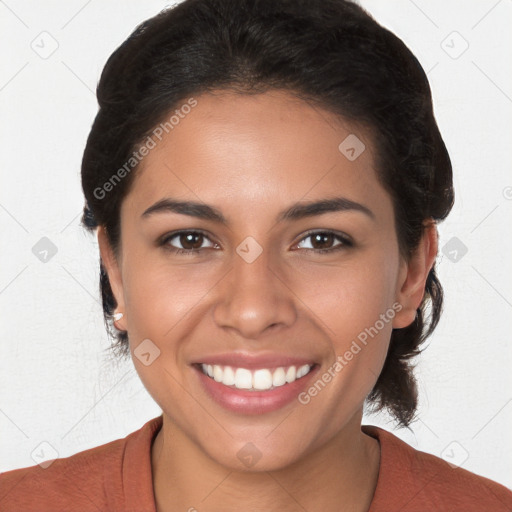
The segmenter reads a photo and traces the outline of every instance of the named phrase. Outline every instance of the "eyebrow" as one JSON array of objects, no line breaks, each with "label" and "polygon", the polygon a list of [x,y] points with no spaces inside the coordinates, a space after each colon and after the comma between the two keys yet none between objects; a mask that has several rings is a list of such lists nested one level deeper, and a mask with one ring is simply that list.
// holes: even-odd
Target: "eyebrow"
[{"label": "eyebrow", "polygon": [[[366,206],[343,197],[337,197],[323,199],[312,202],[299,202],[292,205],[278,214],[277,219],[278,222],[299,220],[303,218],[315,216],[330,212],[351,211],[355,211],[360,212],[375,220],[375,214]],[[228,222],[220,210],[207,204],[190,201],[181,201],[170,198],[163,198],[145,210],[141,216],[143,218],[147,218],[157,213],[177,213],[215,222],[228,225]]]}]

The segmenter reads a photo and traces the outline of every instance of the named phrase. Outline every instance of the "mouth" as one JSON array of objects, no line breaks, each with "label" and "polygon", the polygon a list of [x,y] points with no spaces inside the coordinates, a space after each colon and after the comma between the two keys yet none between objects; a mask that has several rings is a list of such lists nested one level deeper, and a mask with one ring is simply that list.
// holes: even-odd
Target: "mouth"
[{"label": "mouth", "polygon": [[234,389],[253,391],[266,391],[275,389],[292,383],[304,377],[310,373],[315,364],[311,364],[283,366],[275,368],[263,368],[252,370],[245,368],[239,368],[228,366],[200,363],[197,366],[204,375],[225,386]]},{"label": "mouth", "polygon": [[199,362],[192,365],[200,382],[200,388],[206,395],[208,399],[219,405],[225,410],[239,414],[258,415],[275,411],[295,402],[302,407],[298,399],[299,395],[309,384],[321,366],[316,362],[286,358],[278,362],[268,360],[265,363],[245,360],[238,363],[232,358],[222,358],[222,361],[215,361]]}]

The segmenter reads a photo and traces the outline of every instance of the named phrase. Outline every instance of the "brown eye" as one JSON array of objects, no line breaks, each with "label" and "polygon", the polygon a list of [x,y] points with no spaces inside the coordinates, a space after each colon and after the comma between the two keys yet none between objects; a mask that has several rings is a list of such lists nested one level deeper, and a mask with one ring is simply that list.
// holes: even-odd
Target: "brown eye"
[{"label": "brown eye", "polygon": [[302,238],[298,245],[299,247],[306,240],[310,239],[310,247],[302,247],[307,251],[311,251],[319,253],[326,253],[348,248],[353,246],[352,241],[345,235],[339,234],[329,231],[317,231],[308,234],[308,235]]},{"label": "brown eye", "polygon": [[200,248],[202,244],[204,236],[201,233],[192,232],[188,233],[185,233],[178,235],[179,241],[182,245],[184,249],[190,249],[192,250]]},{"label": "brown eye", "polygon": [[336,237],[331,233],[317,233],[311,236],[312,244],[315,249],[326,249],[330,248],[334,242]]},{"label": "brown eye", "polygon": [[178,254],[196,254],[201,252],[205,248],[209,248],[202,245],[207,241],[210,241],[210,248],[215,246],[204,233],[197,231],[180,231],[171,234],[163,238],[161,242],[161,245],[170,250]]}]

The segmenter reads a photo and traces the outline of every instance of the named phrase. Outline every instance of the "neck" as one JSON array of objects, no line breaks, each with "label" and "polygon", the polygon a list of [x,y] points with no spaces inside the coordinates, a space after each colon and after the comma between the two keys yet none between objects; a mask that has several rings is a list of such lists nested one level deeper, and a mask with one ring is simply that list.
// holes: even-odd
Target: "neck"
[{"label": "neck", "polygon": [[380,460],[380,450],[378,441],[362,432],[360,428],[362,412],[353,418],[337,435],[322,446],[289,466],[275,471],[243,472],[224,467],[211,459],[164,414],[162,428],[155,438],[151,454],[154,492],[157,512],[168,512],[176,510],[208,512],[233,512],[242,509],[288,512],[310,510],[318,510],[352,512],[368,512],[377,483]]}]

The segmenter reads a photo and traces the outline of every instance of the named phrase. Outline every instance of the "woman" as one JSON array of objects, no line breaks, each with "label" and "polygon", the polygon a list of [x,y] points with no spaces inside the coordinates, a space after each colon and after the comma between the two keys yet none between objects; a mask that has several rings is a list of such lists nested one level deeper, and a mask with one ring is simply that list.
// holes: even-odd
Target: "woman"
[{"label": "woman", "polygon": [[452,166],[432,112],[431,92],[424,71],[405,45],[355,4],[341,0],[188,0],[140,25],[107,62],[97,90],[100,107],[83,156],[84,227],[97,232],[101,259],[100,284],[107,327],[114,323],[118,354],[131,357],[144,385],[163,412],[130,436],[48,464],[0,474],[1,510],[131,510],[135,511],[328,510],[362,511],[511,510],[512,493],[502,485],[410,447],[386,430],[361,424],[364,402],[390,412],[400,426],[408,426],[416,415],[417,391],[411,361],[439,321],[443,292],[436,275],[437,223],[447,216],[453,204]]}]

